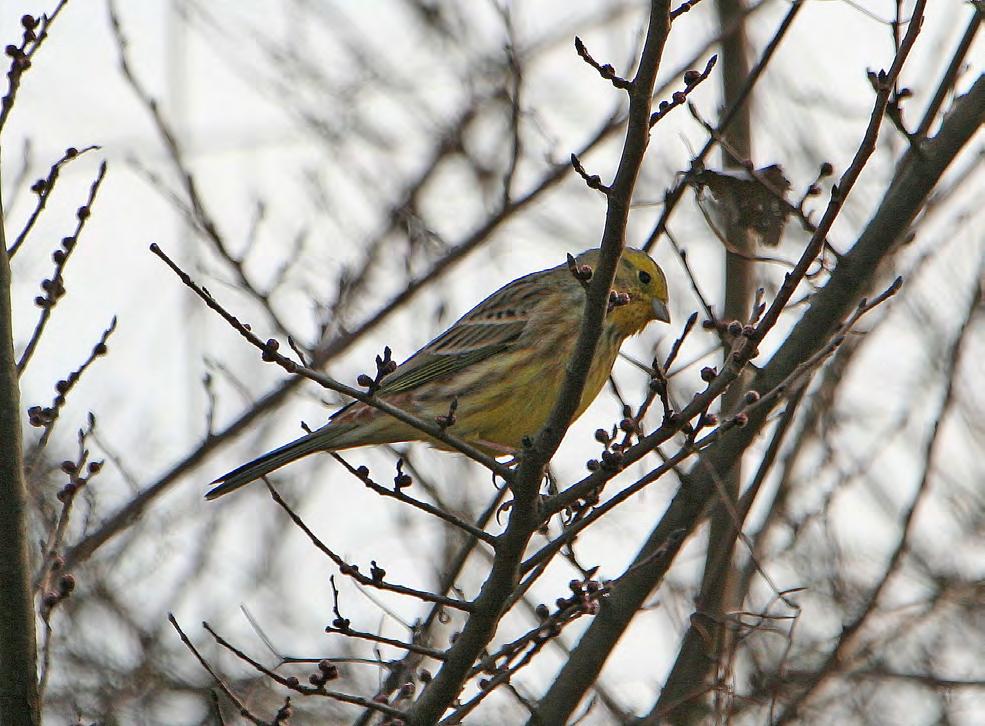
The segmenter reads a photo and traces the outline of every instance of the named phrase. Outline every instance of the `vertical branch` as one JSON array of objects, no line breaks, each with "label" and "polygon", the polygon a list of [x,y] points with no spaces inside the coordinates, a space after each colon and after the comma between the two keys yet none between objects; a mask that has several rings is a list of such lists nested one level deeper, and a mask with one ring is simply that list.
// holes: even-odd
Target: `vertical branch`
[{"label": "vertical branch", "polygon": [[472,666],[492,638],[519,578],[519,566],[529,540],[540,524],[537,497],[544,470],[560,443],[571,421],[581,396],[602,328],[609,293],[623,245],[634,188],[649,140],[652,97],[657,72],[670,25],[670,0],[652,0],[646,36],[637,73],[631,82],[621,81],[628,93],[630,103],[623,149],[612,185],[606,189],[607,209],[601,244],[601,255],[587,292],[584,317],[562,387],[547,422],[529,448],[525,450],[512,483],[514,497],[506,530],[499,538],[492,569],[473,604],[473,611],[438,673],[407,713],[406,723],[413,725],[434,723],[457,698]]},{"label": "vertical branch", "polygon": [[[661,697],[680,705],[668,716],[675,721],[701,720],[706,704],[704,698],[683,698],[684,693],[705,682],[708,671],[714,669],[724,655],[731,651],[724,613],[737,605],[732,557],[738,526],[733,515],[742,476],[742,457],[736,459],[729,471],[722,474],[718,496],[730,500],[719,503],[711,517],[704,571],[695,610],[709,626],[705,633],[695,628],[689,628]],[[753,159],[750,96],[742,96],[749,79],[748,48],[743,0],[716,0],[715,6],[722,29],[737,22],[736,32],[723,36],[721,50],[724,107],[736,109],[734,118],[722,135],[726,144],[744,159]],[[755,254],[753,236],[733,215],[723,215],[722,227],[728,247],[725,251],[725,283],[722,316],[725,321],[747,322],[755,283]],[[744,390],[740,379],[726,390],[721,401],[723,414],[740,408]],[[724,168],[742,169],[734,155],[723,153]],[[730,352],[726,347],[722,354],[727,357]]]},{"label": "vertical branch", "polygon": [[40,722],[40,708],[37,685],[35,618],[31,588],[27,526],[28,501],[23,469],[20,404],[17,369],[13,341],[13,325],[11,303],[11,275],[3,224],[2,200],[0,200],[0,614],[0,722],[6,726],[38,726]]},{"label": "vertical branch", "polygon": [[[715,5],[720,27],[725,28],[736,22],[736,31],[723,36],[721,45],[723,98],[725,108],[736,107],[735,116],[723,133],[724,141],[744,159],[753,159],[749,95],[743,96],[749,75],[749,69],[744,0],[716,0]],[[750,238],[745,229],[736,224],[728,223],[723,227],[730,247],[725,256],[725,297],[723,313],[725,320],[738,320],[744,323],[748,317],[749,304],[752,297],[754,265]],[[723,153],[725,167],[742,168],[731,155]],[[726,394],[725,407],[728,408],[730,394]]]}]

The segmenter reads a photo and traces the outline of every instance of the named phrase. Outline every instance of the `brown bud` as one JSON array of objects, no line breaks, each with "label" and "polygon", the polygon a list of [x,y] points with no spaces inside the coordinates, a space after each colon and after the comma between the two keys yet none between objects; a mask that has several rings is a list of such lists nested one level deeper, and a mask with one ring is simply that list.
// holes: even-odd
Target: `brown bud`
[{"label": "brown bud", "polygon": [[346,631],[349,629],[350,621],[346,618],[336,617],[333,621],[332,626],[336,629],[342,631]]},{"label": "brown bud", "polygon": [[624,457],[621,451],[603,451],[601,456],[603,464],[612,469],[616,469],[621,468]]},{"label": "brown bud", "polygon": [[339,678],[339,672],[336,664],[327,659],[322,659],[318,664],[318,670],[322,673],[326,680],[333,680]]}]

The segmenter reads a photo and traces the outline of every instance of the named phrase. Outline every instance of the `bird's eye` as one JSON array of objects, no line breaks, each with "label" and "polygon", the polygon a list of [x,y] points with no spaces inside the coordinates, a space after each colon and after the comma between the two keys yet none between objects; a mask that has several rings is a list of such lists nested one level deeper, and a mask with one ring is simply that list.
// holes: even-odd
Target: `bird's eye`
[{"label": "bird's eye", "polygon": [[638,274],[639,279],[642,284],[646,285],[650,283],[652,278],[650,274],[644,270],[640,270]]}]

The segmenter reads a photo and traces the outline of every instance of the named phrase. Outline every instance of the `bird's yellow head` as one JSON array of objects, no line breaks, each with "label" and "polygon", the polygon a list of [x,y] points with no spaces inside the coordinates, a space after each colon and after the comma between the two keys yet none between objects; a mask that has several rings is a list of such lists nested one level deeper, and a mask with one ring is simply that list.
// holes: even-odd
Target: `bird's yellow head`
[{"label": "bird's yellow head", "polygon": [[[629,303],[615,306],[608,315],[606,320],[626,336],[637,333],[653,320],[669,323],[668,292],[666,277],[656,262],[643,251],[625,247],[617,268],[612,288],[614,292],[628,295]],[[575,259],[579,265],[586,264],[595,269],[600,251],[595,249],[584,252]]]}]

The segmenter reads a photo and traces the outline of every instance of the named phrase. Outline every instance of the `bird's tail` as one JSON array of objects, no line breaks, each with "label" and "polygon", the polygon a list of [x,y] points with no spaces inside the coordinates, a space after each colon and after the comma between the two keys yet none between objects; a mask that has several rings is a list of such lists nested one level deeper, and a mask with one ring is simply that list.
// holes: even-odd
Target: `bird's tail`
[{"label": "bird's tail", "polygon": [[313,432],[269,452],[221,476],[211,483],[219,484],[206,493],[206,499],[212,500],[229,493],[290,463],[317,451],[326,451],[333,450],[333,445],[339,437],[353,427],[348,425],[330,424],[331,431],[321,429]]}]

